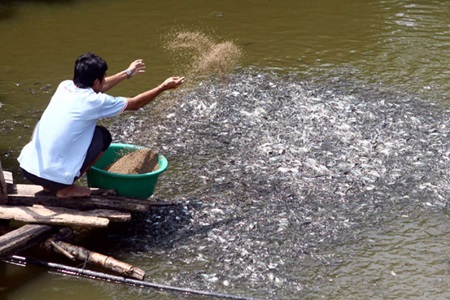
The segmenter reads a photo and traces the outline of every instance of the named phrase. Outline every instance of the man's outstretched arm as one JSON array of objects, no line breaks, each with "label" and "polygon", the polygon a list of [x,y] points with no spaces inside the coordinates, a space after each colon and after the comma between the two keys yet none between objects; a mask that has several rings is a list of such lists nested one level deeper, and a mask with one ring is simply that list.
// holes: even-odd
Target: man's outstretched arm
[{"label": "man's outstretched arm", "polygon": [[184,83],[185,77],[171,77],[166,79],[163,83],[156,87],[152,89],[142,93],[134,97],[126,99],[128,102],[125,110],[136,110],[146,105],[163,92],[167,90],[174,89]]},{"label": "man's outstretched arm", "polygon": [[133,61],[127,69],[110,76],[106,77],[101,92],[105,92],[112,88],[120,82],[126,79],[128,79],[137,74],[146,72],[145,71],[145,64],[142,59],[138,59],[138,60]]}]

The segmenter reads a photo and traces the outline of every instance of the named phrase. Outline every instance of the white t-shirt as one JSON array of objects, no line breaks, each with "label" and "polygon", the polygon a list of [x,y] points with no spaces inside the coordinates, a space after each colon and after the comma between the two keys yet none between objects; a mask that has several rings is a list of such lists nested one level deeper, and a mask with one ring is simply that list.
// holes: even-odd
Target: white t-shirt
[{"label": "white t-shirt", "polygon": [[114,97],[101,93],[97,93],[91,88],[77,88],[71,79],[61,82],[36,127],[31,140],[22,150],[18,160],[21,167],[30,173],[45,179],[65,184],[72,184],[75,177],[80,175],[80,169],[83,163],[93,136],[97,120],[101,118],[116,116],[125,110],[127,103],[126,97]]}]

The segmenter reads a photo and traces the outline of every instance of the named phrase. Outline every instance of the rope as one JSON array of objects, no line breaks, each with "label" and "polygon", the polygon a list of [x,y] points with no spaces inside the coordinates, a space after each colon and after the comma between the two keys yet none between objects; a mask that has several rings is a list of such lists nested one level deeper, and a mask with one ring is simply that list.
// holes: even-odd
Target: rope
[{"label": "rope", "polygon": [[82,267],[81,270],[85,270],[86,267],[90,257],[90,253],[88,250]]}]

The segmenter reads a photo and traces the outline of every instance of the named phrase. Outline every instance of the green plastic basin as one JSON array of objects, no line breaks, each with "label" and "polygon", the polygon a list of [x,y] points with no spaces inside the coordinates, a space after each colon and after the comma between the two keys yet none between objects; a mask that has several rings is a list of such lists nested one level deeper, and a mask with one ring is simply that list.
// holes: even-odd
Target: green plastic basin
[{"label": "green plastic basin", "polygon": [[127,144],[112,143],[101,158],[87,171],[87,181],[89,186],[116,190],[118,195],[140,198],[148,198],[153,194],[158,180],[159,175],[167,169],[168,165],[167,159],[162,155],[158,154],[158,161],[159,169],[150,173],[138,174],[122,174],[105,171],[104,168],[121,158],[123,156],[144,147]]}]

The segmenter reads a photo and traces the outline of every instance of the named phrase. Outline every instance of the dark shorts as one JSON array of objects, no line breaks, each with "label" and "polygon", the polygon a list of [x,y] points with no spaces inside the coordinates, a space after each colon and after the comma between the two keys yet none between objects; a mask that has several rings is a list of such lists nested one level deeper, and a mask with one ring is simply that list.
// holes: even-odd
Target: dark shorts
[{"label": "dark shorts", "polygon": [[[87,152],[87,154],[80,171],[81,174],[85,172],[88,167],[97,157],[100,153],[106,151],[106,150],[112,142],[112,138],[110,133],[105,127],[101,126],[96,126],[93,138]],[[56,182],[41,178],[32,174],[21,168],[22,173],[24,176],[26,178],[34,184],[42,186],[46,189],[52,191],[56,191],[69,186],[68,184],[64,184]],[[79,178],[77,176],[74,181],[75,181]]]}]

